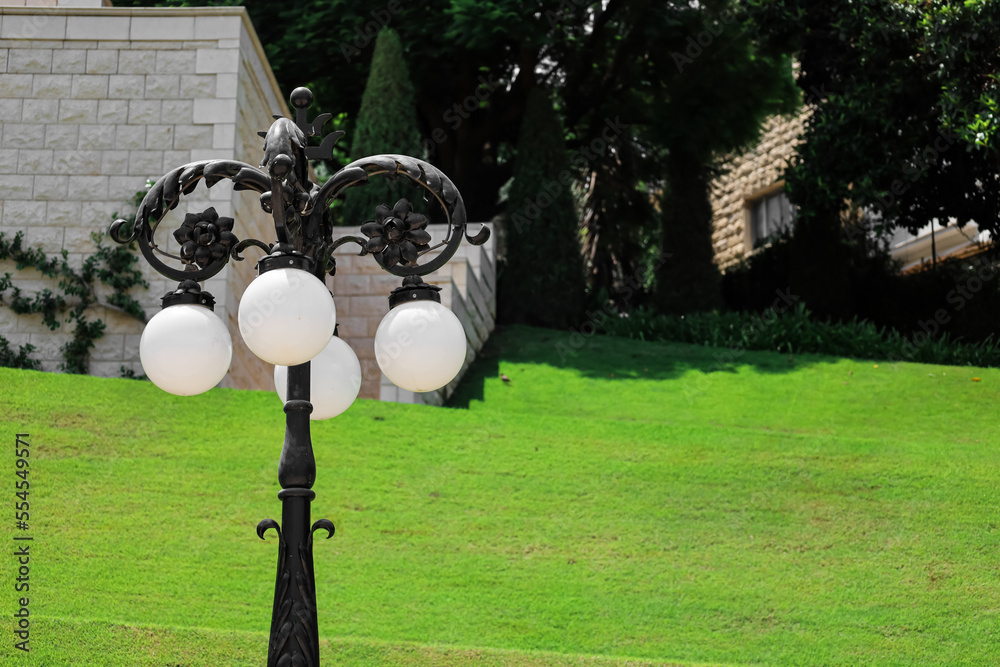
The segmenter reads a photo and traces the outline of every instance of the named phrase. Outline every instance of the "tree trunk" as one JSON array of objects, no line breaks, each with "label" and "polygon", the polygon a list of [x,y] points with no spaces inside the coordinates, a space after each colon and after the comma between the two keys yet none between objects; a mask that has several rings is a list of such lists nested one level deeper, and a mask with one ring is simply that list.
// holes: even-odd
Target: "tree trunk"
[{"label": "tree trunk", "polygon": [[667,167],[667,182],[661,204],[660,254],[655,265],[656,286],[654,290],[655,304],[661,312],[679,314],[710,311],[721,307],[721,275],[714,261],[714,250],[712,242],[712,211],[709,196],[709,172],[697,157],[691,155],[676,154],[670,157]]}]

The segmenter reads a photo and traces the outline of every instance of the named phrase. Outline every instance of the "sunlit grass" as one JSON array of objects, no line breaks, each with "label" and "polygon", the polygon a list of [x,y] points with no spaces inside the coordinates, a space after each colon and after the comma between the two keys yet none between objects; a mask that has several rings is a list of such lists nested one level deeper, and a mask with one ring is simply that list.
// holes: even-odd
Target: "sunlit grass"
[{"label": "sunlit grass", "polygon": [[[623,665],[636,658],[663,664],[992,664],[1000,598],[996,512],[1000,453],[996,418],[1000,371],[868,362],[747,352],[729,366],[721,352],[705,348],[592,337],[576,352],[568,334],[514,327],[497,335],[449,409],[360,401],[341,417],[313,427],[319,474],[313,516],[334,520],[338,534],[315,545],[323,663],[353,665]],[[273,537],[261,542],[252,532],[259,519],[280,517],[275,469],[283,435],[283,414],[273,393],[216,390],[199,397],[174,399],[147,383],[0,370],[0,420],[7,435],[6,487],[13,487],[13,433],[31,433],[32,655],[39,665],[260,665],[265,654],[277,550]],[[0,597],[0,613],[10,619],[16,598],[10,589]],[[10,582],[12,559],[2,558],[0,572]],[[0,665],[13,653],[4,634]],[[9,545],[13,524],[5,520],[2,534]]]}]

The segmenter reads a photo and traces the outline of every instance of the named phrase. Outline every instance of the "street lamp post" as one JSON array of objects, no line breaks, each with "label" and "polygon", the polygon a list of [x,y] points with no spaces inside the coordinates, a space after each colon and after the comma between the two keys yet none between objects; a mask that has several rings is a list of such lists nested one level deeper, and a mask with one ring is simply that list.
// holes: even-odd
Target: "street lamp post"
[{"label": "street lamp post", "polygon": [[[323,277],[335,274],[334,250],[350,242],[360,246],[360,255],[370,254],[383,269],[404,279],[389,297],[389,311],[378,328],[374,341],[377,363],[391,381],[411,391],[432,391],[445,385],[458,374],[466,356],[465,334],[456,316],[440,304],[439,289],[420,278],[447,264],[464,237],[477,246],[489,239],[488,227],[469,237],[464,202],[451,180],[428,162],[402,155],[377,155],[357,160],[340,169],[322,186],[309,181],[308,161],[330,159],[334,145],[344,132],[321,133],[329,113],[309,121],[306,113],[313,96],[307,88],[295,88],[290,97],[297,119],[277,117],[266,133],[260,169],[234,160],[204,160],[177,167],[157,180],[139,206],[133,223],[116,219],[108,232],[117,243],[135,243],[154,270],[180,284],[162,298],[163,309],[148,322],[140,342],[140,358],[146,375],[160,388],[178,395],[195,395],[214,387],[228,371],[233,347],[227,328],[213,312],[214,298],[198,285],[221,271],[229,260],[243,261],[242,252],[254,246],[268,253],[257,263],[258,276],[248,287],[239,306],[239,330],[252,353],[275,366],[276,386],[286,414],[286,433],[278,468],[282,512],[281,523],[267,518],[256,526],[260,539],[272,527],[280,540],[267,667],[313,667],[320,664],[312,542],[317,529],[333,536],[334,526],[327,518],[309,523],[316,469],[310,436],[310,419],[328,418],[345,411],[358,394],[361,368],[352,350],[336,336],[336,309]],[[211,208],[200,214],[188,214],[173,235],[181,247],[175,255],[158,246],[153,236],[162,219],[202,181],[211,188],[224,178],[233,181],[234,189],[258,191],[262,208],[273,216],[276,242],[240,238],[233,233],[234,219],[221,217]],[[359,226],[363,236],[346,236],[334,241],[330,203],[350,187],[362,186],[375,176],[403,177],[424,190],[424,199],[439,206],[447,220],[446,239],[432,246],[426,216],[413,212],[407,200],[377,207],[374,219]],[[182,268],[165,264],[161,256],[181,262]]]}]

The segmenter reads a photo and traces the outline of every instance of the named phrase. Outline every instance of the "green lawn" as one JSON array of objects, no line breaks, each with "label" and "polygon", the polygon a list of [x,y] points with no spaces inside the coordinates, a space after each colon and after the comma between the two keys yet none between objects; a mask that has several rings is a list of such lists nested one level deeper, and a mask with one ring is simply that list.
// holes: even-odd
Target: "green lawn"
[{"label": "green lawn", "polygon": [[[593,337],[574,355],[568,333],[513,327],[497,334],[449,409],[360,401],[343,416],[313,427],[318,469],[313,517],[333,519],[338,534],[315,545],[323,661],[329,665],[837,665],[994,665],[1000,616],[1000,437],[1000,370],[866,362],[747,351],[732,366],[716,362],[720,350]],[[15,656],[9,621],[0,634],[0,665],[257,666],[264,663],[277,549],[273,532],[262,542],[253,533],[258,520],[280,516],[275,469],[283,435],[283,415],[274,393],[215,390],[197,398],[173,398],[147,383],[0,370],[0,421],[5,447],[2,487],[10,489],[1,533],[5,553],[13,550],[14,432],[31,433],[32,654]],[[15,609],[13,557],[0,557],[0,613],[9,620]]]}]

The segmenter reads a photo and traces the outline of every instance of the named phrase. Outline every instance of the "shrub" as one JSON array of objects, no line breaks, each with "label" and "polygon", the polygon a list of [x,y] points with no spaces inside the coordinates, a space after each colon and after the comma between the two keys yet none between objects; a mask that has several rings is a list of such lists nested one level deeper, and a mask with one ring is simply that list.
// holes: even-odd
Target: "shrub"
[{"label": "shrub", "polygon": [[934,337],[922,332],[907,336],[895,330],[856,318],[846,322],[829,322],[813,317],[805,306],[800,303],[780,314],[770,309],[761,314],[748,312],[704,313],[682,316],[658,314],[648,309],[639,309],[626,316],[609,319],[603,327],[602,333],[644,340],[682,342],[714,347],[749,350],[767,350],[790,354],[811,353],[875,360],[908,361],[949,365],[1000,366],[1000,348],[992,337],[976,343],[968,343],[957,340],[947,333]]},{"label": "shrub", "polygon": [[723,278],[723,293],[727,308],[736,311],[763,312],[773,301],[778,290],[788,290],[800,296],[817,319],[849,323],[852,319],[872,322],[876,327],[897,331],[906,337],[933,330],[936,335],[947,334],[952,341],[981,342],[992,339],[1000,330],[1000,272],[994,252],[985,252],[971,258],[939,260],[935,267],[907,274],[900,274],[898,265],[883,252],[856,250],[850,254],[842,279],[833,286],[842,291],[849,306],[848,316],[818,309],[796,280],[792,266],[796,247],[786,235],[726,272]]}]

